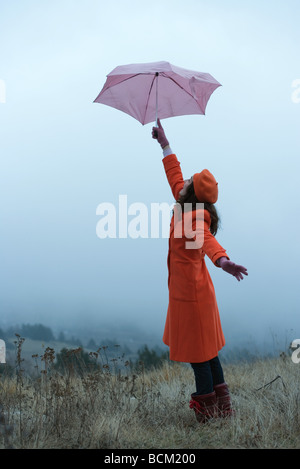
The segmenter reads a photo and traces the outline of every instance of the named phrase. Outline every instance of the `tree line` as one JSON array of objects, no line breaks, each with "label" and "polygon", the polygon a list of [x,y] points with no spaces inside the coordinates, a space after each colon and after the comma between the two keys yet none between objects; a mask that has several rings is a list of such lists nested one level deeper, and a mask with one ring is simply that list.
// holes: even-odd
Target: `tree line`
[{"label": "tree line", "polygon": [[[24,338],[46,342],[53,342],[57,341],[72,345],[69,349],[65,347],[56,354],[56,367],[62,369],[63,365],[70,364],[76,368],[80,364],[84,364],[91,368],[94,367],[95,360],[89,353],[85,351],[80,340],[73,337],[67,341],[62,331],[56,339],[51,328],[42,324],[23,324],[20,326],[10,327],[5,331],[0,328],[0,338],[6,341],[6,345],[7,349],[11,349],[15,347],[7,340],[13,337],[15,338],[16,334]],[[130,360],[130,366],[136,366],[141,365],[147,369],[161,366],[164,360],[168,360],[168,354],[158,348],[150,349],[146,344],[136,352],[134,361]],[[105,340],[105,346],[97,344],[92,338],[87,345],[87,349],[93,350],[102,349],[102,352],[108,349],[105,353],[110,356],[110,352],[117,346],[110,340]],[[126,345],[122,347],[119,354],[128,355],[132,354],[130,350]],[[75,346],[79,347],[76,349],[72,348]]]}]

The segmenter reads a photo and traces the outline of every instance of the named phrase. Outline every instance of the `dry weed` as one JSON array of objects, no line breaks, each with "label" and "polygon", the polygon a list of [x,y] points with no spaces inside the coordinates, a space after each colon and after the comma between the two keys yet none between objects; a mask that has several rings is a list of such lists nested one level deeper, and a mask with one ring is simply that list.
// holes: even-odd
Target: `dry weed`
[{"label": "dry weed", "polygon": [[27,376],[22,372],[21,345],[19,340],[18,347],[18,365],[16,375],[12,377],[1,375],[0,380],[1,405],[0,412],[0,447],[5,448],[11,447],[33,449],[60,448],[147,449],[256,448],[297,448],[300,444],[299,382],[300,368],[287,357],[233,365],[224,365],[224,371],[231,393],[236,416],[227,420],[217,419],[205,425],[199,425],[188,405],[191,393],[195,390],[191,367],[182,364],[165,362],[161,368],[146,372],[142,367],[133,370],[125,363],[103,361],[99,369],[91,371],[87,369],[75,372],[58,373],[51,369],[54,359],[54,351],[45,350],[42,370],[36,372],[34,377]]}]

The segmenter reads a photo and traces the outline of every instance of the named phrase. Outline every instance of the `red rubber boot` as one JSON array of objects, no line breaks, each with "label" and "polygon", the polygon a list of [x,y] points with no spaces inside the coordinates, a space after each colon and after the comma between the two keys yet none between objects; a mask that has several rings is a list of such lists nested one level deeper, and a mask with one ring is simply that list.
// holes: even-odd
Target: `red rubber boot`
[{"label": "red rubber boot", "polygon": [[226,417],[234,415],[234,411],[232,407],[230,395],[228,387],[228,386],[224,381],[224,383],[214,386],[214,390],[216,394],[216,403],[218,411],[218,416],[221,417]]},{"label": "red rubber boot", "polygon": [[208,394],[202,395],[192,394],[191,399],[189,405],[191,409],[194,409],[197,421],[200,423],[205,423],[212,418],[218,416],[217,407],[217,402],[216,395],[215,391]]}]

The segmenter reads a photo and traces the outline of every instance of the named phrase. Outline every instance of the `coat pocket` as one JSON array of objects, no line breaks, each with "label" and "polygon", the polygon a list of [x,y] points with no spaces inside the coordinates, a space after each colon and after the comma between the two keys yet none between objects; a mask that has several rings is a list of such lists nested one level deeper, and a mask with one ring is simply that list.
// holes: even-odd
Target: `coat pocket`
[{"label": "coat pocket", "polygon": [[175,260],[171,263],[170,268],[170,276],[169,293],[171,298],[177,300],[189,302],[197,301],[196,288],[196,284],[194,272],[194,266],[190,263]]}]

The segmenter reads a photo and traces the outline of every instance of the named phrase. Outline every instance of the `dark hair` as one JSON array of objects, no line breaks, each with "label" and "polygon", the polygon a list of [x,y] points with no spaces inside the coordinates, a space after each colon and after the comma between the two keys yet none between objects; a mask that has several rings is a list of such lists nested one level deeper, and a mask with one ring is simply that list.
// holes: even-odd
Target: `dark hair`
[{"label": "dark hair", "polygon": [[[181,204],[182,214],[186,208],[185,204],[191,204],[191,209],[196,211],[197,206],[196,204],[200,202],[197,198],[195,194],[193,182],[191,182],[187,188],[186,194],[184,196],[180,196],[176,203]],[[215,237],[218,230],[219,226],[220,219],[217,211],[215,205],[210,203],[204,202],[204,208],[209,212],[211,220],[210,231]]]}]

